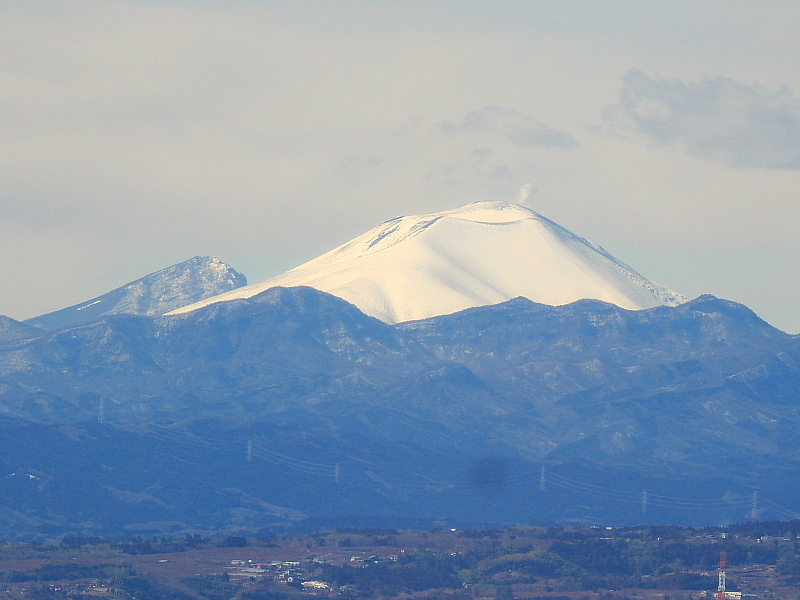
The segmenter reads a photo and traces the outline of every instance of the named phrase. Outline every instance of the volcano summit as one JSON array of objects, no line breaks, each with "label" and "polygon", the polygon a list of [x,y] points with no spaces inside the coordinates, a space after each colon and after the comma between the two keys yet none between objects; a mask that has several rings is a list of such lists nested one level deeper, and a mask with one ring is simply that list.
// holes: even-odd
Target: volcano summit
[{"label": "volcano summit", "polygon": [[627,309],[643,309],[661,305],[675,305],[685,301],[684,297],[644,277],[597,246],[526,207],[508,202],[479,202],[443,212],[391,219],[336,249],[280,275],[175,310],[172,314],[187,312],[215,302],[251,297],[273,287],[309,286],[332,294],[350,302],[367,314],[388,323],[402,322],[453,313],[468,308],[499,303],[521,296],[542,304],[562,305],[586,298],[602,300]]}]

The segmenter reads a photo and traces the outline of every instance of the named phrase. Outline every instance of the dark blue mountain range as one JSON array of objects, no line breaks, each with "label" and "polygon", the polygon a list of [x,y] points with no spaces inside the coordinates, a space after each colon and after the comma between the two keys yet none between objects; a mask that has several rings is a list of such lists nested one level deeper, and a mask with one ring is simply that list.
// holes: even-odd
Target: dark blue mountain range
[{"label": "dark blue mountain range", "polygon": [[2,536],[32,537],[64,534],[271,531],[307,525],[375,523],[611,523],[666,522],[706,524],[750,518],[793,517],[800,508],[800,350],[800,339],[773,328],[742,305],[705,295],[680,306],[631,311],[590,299],[555,308],[522,299],[395,326],[373,319],[341,299],[310,288],[274,288],[249,299],[220,303],[180,316],[110,315],[70,328],[46,332],[9,319],[0,321],[0,409],[4,416],[0,468]]}]

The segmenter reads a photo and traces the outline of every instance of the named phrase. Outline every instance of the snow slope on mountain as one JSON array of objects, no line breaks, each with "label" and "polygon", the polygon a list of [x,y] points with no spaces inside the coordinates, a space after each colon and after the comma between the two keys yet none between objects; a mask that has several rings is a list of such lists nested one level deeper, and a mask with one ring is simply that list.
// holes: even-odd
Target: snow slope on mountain
[{"label": "snow slope on mountain", "polygon": [[10,341],[21,339],[31,339],[43,335],[41,330],[3,315],[0,315],[0,344]]},{"label": "snow slope on mountain", "polygon": [[497,303],[521,296],[542,304],[561,305],[585,298],[599,299],[630,309],[643,309],[663,304],[676,305],[686,298],[647,279],[614,258],[604,250],[523,206],[504,202],[480,202],[452,210],[425,215],[400,217],[388,221],[357,238],[317,258],[283,274],[176,310],[172,314],[186,312],[216,302],[250,297],[272,287],[308,286],[333,294],[354,304],[366,313],[388,323],[402,322],[451,313],[467,308]]},{"label": "snow slope on mountain", "polygon": [[198,256],[158,271],[85,302],[26,320],[27,324],[48,329],[54,329],[81,324],[108,314],[126,313],[153,316],[162,314],[175,308],[229,291],[246,285],[246,277],[215,257],[207,256]]}]

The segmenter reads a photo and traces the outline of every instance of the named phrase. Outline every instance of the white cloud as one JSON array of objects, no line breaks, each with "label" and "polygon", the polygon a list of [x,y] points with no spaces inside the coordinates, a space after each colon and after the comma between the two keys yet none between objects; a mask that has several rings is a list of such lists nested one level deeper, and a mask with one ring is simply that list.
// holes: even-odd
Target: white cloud
[{"label": "white cloud", "polygon": [[703,157],[722,161],[736,168],[800,169],[800,100],[785,86],[773,92],[757,84],[747,85],[726,77],[707,78],[699,82],[685,82],[679,79],[651,78],[636,69],[625,76],[619,103],[605,113],[606,120],[619,130],[631,129],[658,145],[681,144],[691,153]]},{"label": "white cloud", "polygon": [[575,139],[566,132],[556,130],[542,123],[536,119],[516,111],[497,106],[492,106],[468,112],[460,123],[445,122],[440,124],[440,128],[444,133],[453,135],[460,134],[466,134],[476,136],[502,136],[517,146],[526,147],[573,147],[578,145]]}]

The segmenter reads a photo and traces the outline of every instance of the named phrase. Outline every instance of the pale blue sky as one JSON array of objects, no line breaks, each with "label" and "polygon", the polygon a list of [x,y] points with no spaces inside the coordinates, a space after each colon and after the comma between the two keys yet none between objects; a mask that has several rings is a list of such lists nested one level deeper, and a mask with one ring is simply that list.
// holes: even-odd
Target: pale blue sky
[{"label": "pale blue sky", "polygon": [[197,254],[215,254],[255,281],[303,262],[394,216],[447,209],[476,200],[515,199],[525,183],[534,189],[529,206],[605,248],[643,274],[688,296],[710,293],[745,303],[781,329],[800,333],[800,47],[800,6],[795,2],[506,1],[308,2],[87,1],[51,2],[0,1],[0,313],[20,319],[70,305]]}]

